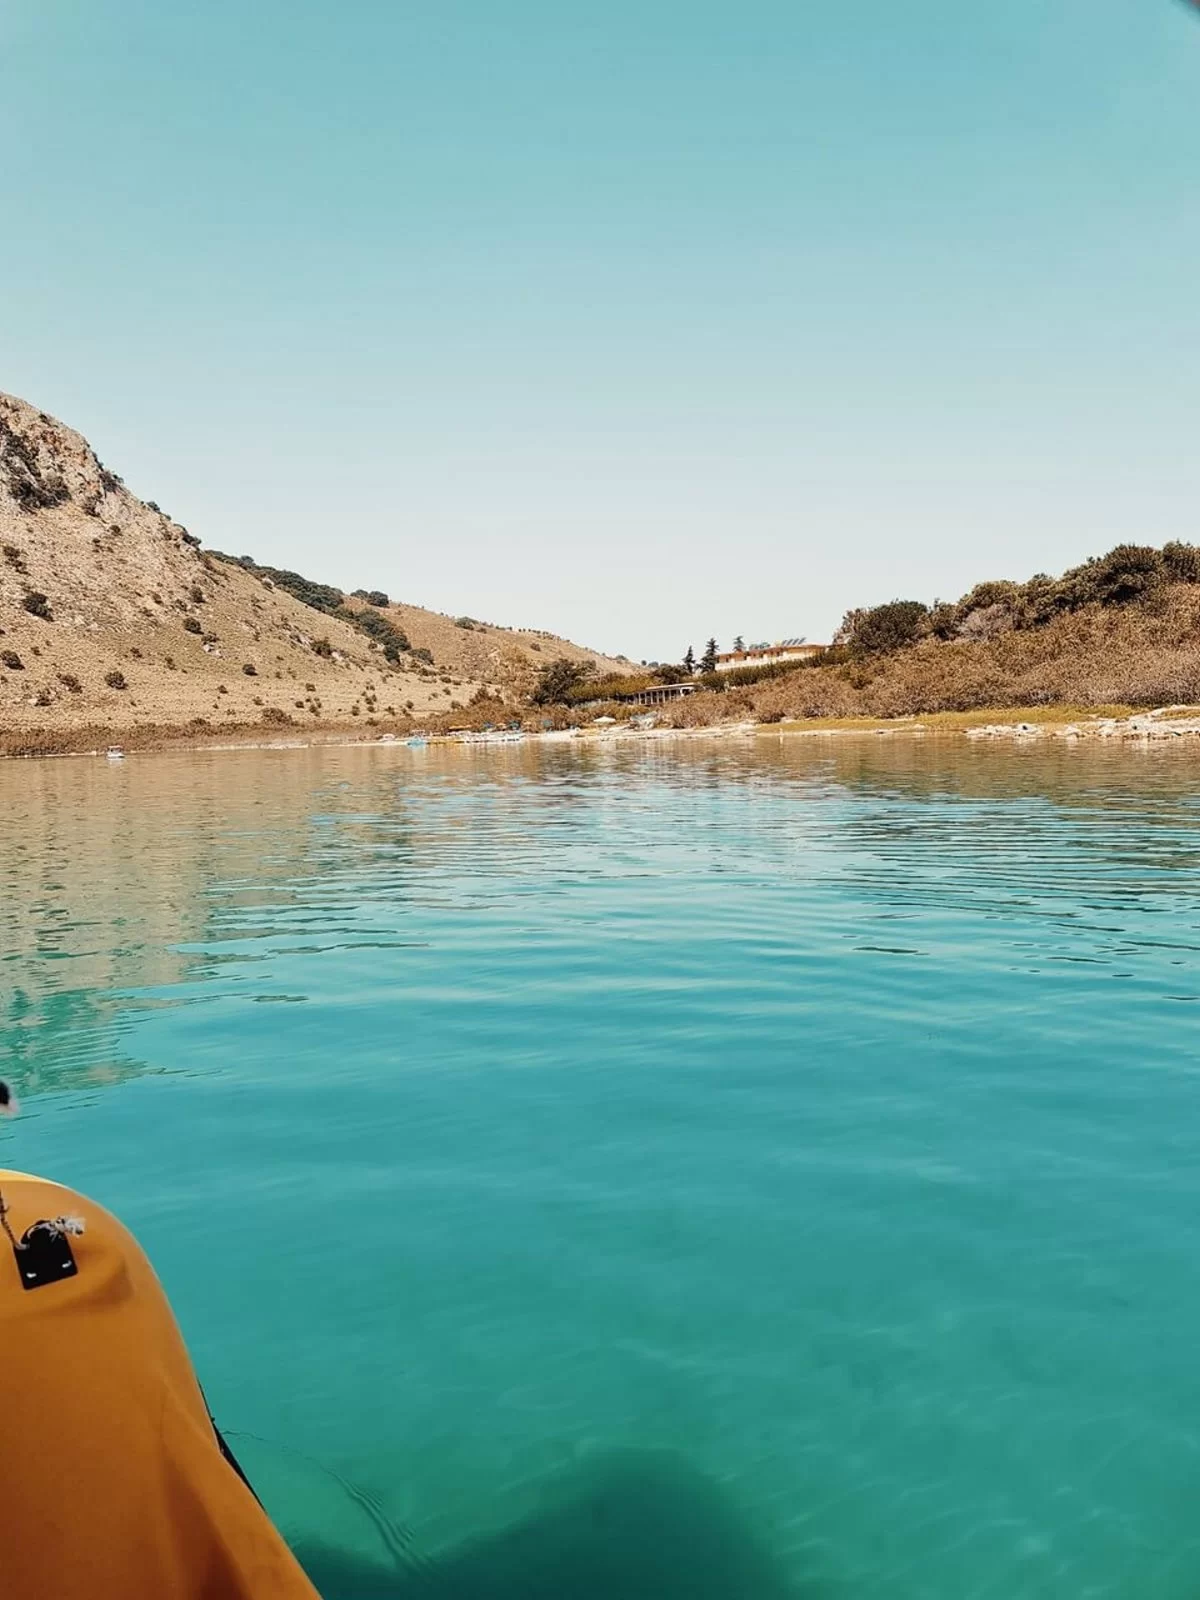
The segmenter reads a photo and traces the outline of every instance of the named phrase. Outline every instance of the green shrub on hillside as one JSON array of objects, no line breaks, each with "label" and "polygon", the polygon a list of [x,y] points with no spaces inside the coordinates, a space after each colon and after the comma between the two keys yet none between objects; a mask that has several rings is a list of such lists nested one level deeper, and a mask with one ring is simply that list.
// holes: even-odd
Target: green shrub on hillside
[{"label": "green shrub on hillside", "polygon": [[655,667],[652,672],[653,681],[661,685],[672,685],[687,681],[693,676],[692,668],[685,664],[663,663]]},{"label": "green shrub on hillside", "polygon": [[594,665],[589,662],[578,662],[562,658],[546,664],[542,669],[530,697],[533,704],[542,705],[565,704],[572,698],[573,692],[594,674]]},{"label": "green shrub on hillside", "polygon": [[318,583],[290,570],[258,567],[256,571],[259,576],[266,576],[278,587],[283,589],[302,603],[318,611],[330,613],[342,606],[344,599],[343,592],[333,586]]},{"label": "green shrub on hillside", "polygon": [[302,603],[316,610],[329,613],[343,604],[345,597],[342,591],[332,586],[318,583],[290,569],[280,569],[257,563],[251,556],[231,557],[219,552],[213,552],[220,559],[239,566],[290,594]]},{"label": "green shrub on hillside", "polygon": [[401,653],[409,649],[409,641],[404,632],[373,606],[360,610],[340,605],[333,614],[355,626],[382,645],[386,659],[393,663],[399,662]]},{"label": "green shrub on hillside", "polygon": [[1164,565],[1161,552],[1153,547],[1128,544],[1121,544],[1102,556],[1064,574],[1063,585],[1070,584],[1072,596],[1078,595],[1077,604],[1123,605],[1142,598],[1164,580]]},{"label": "green shrub on hillside", "polygon": [[608,674],[598,677],[589,673],[579,680],[560,703],[575,704],[588,702],[629,699],[638,692],[654,685],[657,681],[651,673],[645,673],[632,675]]},{"label": "green shrub on hillside", "polygon": [[837,637],[855,655],[879,654],[897,650],[916,641],[923,632],[929,616],[929,607],[920,601],[898,599],[877,606],[850,611],[844,619]]},{"label": "green shrub on hillside", "polygon": [[1094,606],[1106,609],[1141,604],[1160,594],[1170,583],[1200,584],[1200,548],[1174,540],[1160,549],[1126,542],[1055,577],[1040,572],[1023,583],[991,579],[977,584],[955,603],[937,602],[930,609],[915,601],[896,601],[847,613],[837,638],[856,657],[887,654],[925,638],[943,641],[981,642],[1004,632],[1043,628],[1058,617]]},{"label": "green shrub on hillside", "polygon": [[1126,542],[1063,573],[1058,579],[1041,573],[1020,584],[1004,581],[979,583],[953,607],[950,627],[940,626],[947,608],[939,607],[931,631],[939,638],[979,639],[1007,628],[1022,630],[1042,628],[1058,616],[1093,606],[1108,608],[1126,606],[1148,600],[1169,583],[1200,584],[1200,548],[1173,540],[1161,549]]},{"label": "green shrub on hillside", "polygon": [[[220,559],[240,566],[288,593],[294,598],[313,609],[347,622],[382,645],[386,659],[395,664],[409,647],[405,633],[377,609],[390,603],[385,591],[355,590],[352,597],[365,600],[368,607],[361,609],[345,605],[346,595],[336,587],[319,583],[291,570],[260,565],[250,556],[232,557],[221,555]],[[317,649],[318,654],[328,653]]]},{"label": "green shrub on hillside", "polygon": [[1164,545],[1161,552],[1164,574],[1168,582],[1200,584],[1200,547],[1177,541],[1171,541]]}]

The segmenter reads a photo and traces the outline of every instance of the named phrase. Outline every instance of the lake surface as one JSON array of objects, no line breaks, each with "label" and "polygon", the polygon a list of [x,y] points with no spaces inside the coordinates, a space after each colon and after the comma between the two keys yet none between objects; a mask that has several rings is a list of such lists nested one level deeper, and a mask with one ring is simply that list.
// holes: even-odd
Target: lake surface
[{"label": "lake surface", "polygon": [[1200,759],[1182,750],[978,746],[957,740],[759,738],[493,750],[326,747],[0,765],[0,1061],[23,1093],[25,1115],[0,1129],[0,1162],[72,1182],[122,1216],[148,1249],[172,1298],[218,1421],[329,1595],[832,1600],[1200,1596]]}]

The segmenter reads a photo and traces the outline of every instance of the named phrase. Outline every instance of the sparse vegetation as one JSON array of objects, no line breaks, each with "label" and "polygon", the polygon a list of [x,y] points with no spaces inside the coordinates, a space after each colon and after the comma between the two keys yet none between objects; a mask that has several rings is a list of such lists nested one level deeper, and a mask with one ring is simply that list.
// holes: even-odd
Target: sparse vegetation
[{"label": "sparse vegetation", "polygon": [[204,632],[202,626],[197,618],[190,616],[185,616],[183,623],[183,627],[186,632],[195,635],[200,635]]},{"label": "sparse vegetation", "polygon": [[53,621],[53,615],[47,595],[43,592],[30,590],[22,598],[22,605],[25,611],[31,615],[45,621]]},{"label": "sparse vegetation", "polygon": [[256,666],[252,663],[248,662],[242,665],[242,673],[249,677],[254,677],[258,675]]},{"label": "sparse vegetation", "polygon": [[127,681],[122,671],[118,669],[112,669],[105,674],[104,681],[107,686],[115,690],[125,691],[128,686]]},{"label": "sparse vegetation", "polygon": [[80,680],[75,674],[67,672],[60,672],[57,676],[60,683],[72,694],[79,694],[82,690],[82,685]]},{"label": "sparse vegetation", "polygon": [[0,663],[10,670],[17,671],[24,671],[24,664],[18,653],[9,647],[0,651]]}]

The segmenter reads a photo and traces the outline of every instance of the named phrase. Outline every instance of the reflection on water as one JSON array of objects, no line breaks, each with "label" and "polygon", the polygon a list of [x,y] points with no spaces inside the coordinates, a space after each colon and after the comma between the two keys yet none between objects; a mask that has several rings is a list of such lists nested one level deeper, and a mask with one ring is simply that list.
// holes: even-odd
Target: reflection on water
[{"label": "reflection on water", "polygon": [[[1003,1597],[1191,1595],[1199,1585],[1194,1152],[1200,983],[1200,762],[1181,749],[988,748],[954,740],[760,738],[665,745],[475,749],[354,748],[15,763],[0,767],[0,1047],[28,1114],[0,1132],[0,1162],[52,1172],[110,1204],[138,1231],[164,1277],[221,1421],[279,1444],[247,1466],[332,1597],[355,1594]],[[295,1462],[320,1461],[378,1513],[357,1515]],[[379,1530],[404,1530],[420,1560],[397,1573]]]}]

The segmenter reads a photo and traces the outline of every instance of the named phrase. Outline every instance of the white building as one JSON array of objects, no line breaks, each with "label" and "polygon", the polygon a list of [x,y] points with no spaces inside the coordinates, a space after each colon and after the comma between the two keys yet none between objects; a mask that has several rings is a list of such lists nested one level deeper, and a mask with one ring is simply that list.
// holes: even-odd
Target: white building
[{"label": "white building", "polygon": [[719,672],[745,667],[754,667],[788,661],[808,659],[820,654],[826,647],[797,638],[785,640],[775,644],[753,644],[741,650],[718,654],[715,669]]}]

